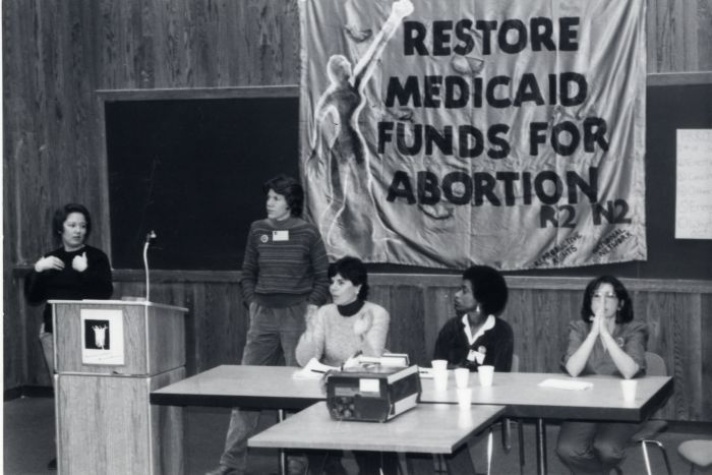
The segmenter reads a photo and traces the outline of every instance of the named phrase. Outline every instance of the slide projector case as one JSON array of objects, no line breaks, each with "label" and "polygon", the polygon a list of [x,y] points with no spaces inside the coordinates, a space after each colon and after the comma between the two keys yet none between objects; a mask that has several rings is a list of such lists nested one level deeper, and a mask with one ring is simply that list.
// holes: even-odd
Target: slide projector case
[{"label": "slide projector case", "polygon": [[351,368],[338,372],[329,373],[326,377],[327,405],[331,418],[337,420],[381,422],[387,421],[416,406],[420,399],[421,389],[420,379],[416,365],[403,368],[377,366],[362,368]]}]

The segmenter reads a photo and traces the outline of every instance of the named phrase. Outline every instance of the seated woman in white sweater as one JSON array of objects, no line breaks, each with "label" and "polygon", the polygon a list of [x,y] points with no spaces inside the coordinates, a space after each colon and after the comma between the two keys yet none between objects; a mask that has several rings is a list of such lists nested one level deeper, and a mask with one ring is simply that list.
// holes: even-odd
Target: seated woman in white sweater
[{"label": "seated woman in white sweater", "polygon": [[325,364],[333,366],[340,366],[357,353],[366,356],[382,356],[386,342],[390,318],[389,313],[382,307],[366,300],[368,293],[367,271],[365,265],[356,257],[345,257],[329,265],[328,274],[331,283],[329,288],[333,303],[324,305],[307,321],[307,327],[300,339],[296,349],[296,359],[301,366],[305,366],[312,357]]},{"label": "seated woman in white sweater", "polygon": [[[306,331],[302,334],[296,349],[296,359],[301,366],[305,365],[314,357],[322,363],[332,366],[341,366],[350,358],[358,354],[366,356],[381,356],[384,350],[387,338],[390,318],[389,313],[382,307],[366,300],[368,293],[367,270],[362,261],[354,257],[345,257],[329,265],[328,274],[331,283],[329,288],[333,303],[324,305],[307,321]],[[384,454],[369,452],[356,452],[354,455],[361,475],[380,473],[386,474],[397,473],[397,458],[392,454]],[[337,451],[329,453],[314,451],[308,455],[311,474],[343,475],[347,473],[340,462],[340,455]]]}]

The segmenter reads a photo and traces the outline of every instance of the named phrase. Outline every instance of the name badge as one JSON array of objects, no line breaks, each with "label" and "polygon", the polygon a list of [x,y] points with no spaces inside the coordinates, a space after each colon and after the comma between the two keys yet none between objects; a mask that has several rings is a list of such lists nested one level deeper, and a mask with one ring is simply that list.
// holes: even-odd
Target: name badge
[{"label": "name badge", "polygon": [[476,362],[481,365],[484,361],[485,357],[485,353],[480,352],[475,350],[470,350],[467,356],[467,360],[471,362]]},{"label": "name badge", "polygon": [[273,231],[272,234],[272,239],[274,242],[281,241],[289,241],[289,231],[287,230],[282,230],[280,231]]}]

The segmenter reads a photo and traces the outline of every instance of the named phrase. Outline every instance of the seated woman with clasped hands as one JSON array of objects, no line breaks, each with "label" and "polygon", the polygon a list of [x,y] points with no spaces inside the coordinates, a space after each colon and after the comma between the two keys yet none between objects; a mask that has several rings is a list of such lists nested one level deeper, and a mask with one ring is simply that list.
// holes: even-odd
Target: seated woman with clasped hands
[{"label": "seated woman with clasped hands", "polygon": [[[581,319],[570,324],[568,348],[562,360],[562,364],[567,373],[574,377],[584,374],[616,375],[629,379],[645,373],[645,354],[648,337],[648,328],[643,322],[633,322],[633,311],[631,298],[622,283],[614,276],[601,276],[591,281],[585,290],[581,311]],[[557,455],[575,474],[588,473],[607,474],[624,460],[626,446],[639,427],[637,423],[593,422],[566,421],[562,424],[557,443]]]}]

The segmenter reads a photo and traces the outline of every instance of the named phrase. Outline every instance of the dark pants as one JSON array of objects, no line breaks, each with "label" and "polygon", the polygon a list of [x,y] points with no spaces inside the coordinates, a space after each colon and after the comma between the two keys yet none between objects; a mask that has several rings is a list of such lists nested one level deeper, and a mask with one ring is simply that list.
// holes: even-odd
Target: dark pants
[{"label": "dark pants", "polygon": [[[306,302],[295,306],[283,308],[270,308],[252,304],[250,311],[250,317],[251,321],[243,354],[242,365],[276,366],[284,359],[287,366],[298,366],[295,355],[295,349],[301,335],[305,329]],[[239,472],[245,472],[247,464],[247,441],[255,432],[259,422],[260,411],[233,408],[224,451],[219,464],[236,469]]]},{"label": "dark pants", "polygon": [[49,373],[53,389],[55,386],[55,376],[54,345],[53,334],[44,331],[44,324],[42,324],[39,338],[43,352],[44,357]]},{"label": "dark pants", "polygon": [[556,451],[562,462],[576,474],[607,474],[624,460],[626,447],[630,442],[632,437],[640,427],[638,423],[601,423],[568,421],[562,424],[558,437]]},{"label": "dark pants", "polygon": [[[383,453],[368,451],[354,451],[354,457],[359,469],[359,475],[396,475],[399,473],[398,466],[399,463],[397,454],[388,452]],[[307,453],[309,464],[309,475],[347,475],[340,463],[343,453],[340,451],[320,451],[314,450]]]}]

